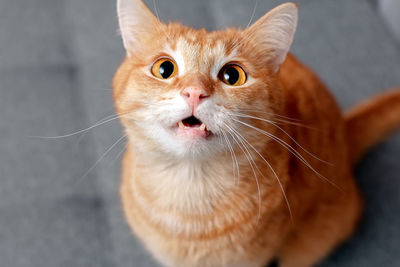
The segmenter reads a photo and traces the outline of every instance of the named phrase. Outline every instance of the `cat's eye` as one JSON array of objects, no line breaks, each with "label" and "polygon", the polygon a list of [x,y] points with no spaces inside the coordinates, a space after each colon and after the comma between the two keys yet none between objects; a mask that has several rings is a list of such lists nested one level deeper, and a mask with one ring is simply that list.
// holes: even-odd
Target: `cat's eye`
[{"label": "cat's eye", "polygon": [[172,59],[166,58],[159,58],[153,65],[151,71],[154,76],[160,79],[168,79],[174,77],[177,73],[178,69],[176,64]]},{"label": "cat's eye", "polygon": [[247,76],[245,71],[244,71],[242,67],[236,64],[229,64],[222,68],[218,76],[221,81],[228,85],[233,86],[240,86],[244,84],[247,80]]}]

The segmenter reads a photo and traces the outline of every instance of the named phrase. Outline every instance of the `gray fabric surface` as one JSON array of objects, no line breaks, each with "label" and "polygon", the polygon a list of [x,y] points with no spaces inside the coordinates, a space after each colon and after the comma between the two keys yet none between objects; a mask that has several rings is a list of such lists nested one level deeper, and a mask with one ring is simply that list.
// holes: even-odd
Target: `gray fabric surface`
[{"label": "gray fabric surface", "polygon": [[382,16],[386,22],[389,28],[397,39],[400,43],[400,15],[399,17],[400,11],[400,1],[396,0],[379,0],[378,3],[378,7],[380,12]]},{"label": "gray fabric surface", "polygon": [[[43,0],[0,0],[0,266],[12,267],[94,266],[157,266],[138,241],[131,235],[122,215],[118,194],[119,174],[119,153],[125,147],[122,141],[95,166],[91,168],[109,147],[122,136],[118,122],[114,121],[94,129],[84,136],[55,139],[40,139],[31,136],[50,136],[66,134],[84,128],[113,113],[110,85],[113,74],[124,54],[117,30],[115,4],[114,0],[67,0],[63,1]],[[330,87],[343,108],[347,108],[360,100],[394,85],[400,85],[400,56],[399,45],[371,3],[366,0],[301,0],[300,23],[293,50],[300,59],[314,69]],[[366,214],[356,236],[320,266],[400,266],[400,217],[398,213],[400,206],[400,135],[398,134],[370,152],[357,169],[357,178],[366,198]],[[217,29],[230,25],[246,27],[253,9],[253,1],[231,0],[207,0],[201,1],[163,0],[156,1],[160,17],[163,21],[176,20],[198,28]],[[282,1],[272,0],[261,0],[256,11],[255,20]],[[82,178],[89,168],[91,173]],[[152,1],[146,1],[153,10]]]}]

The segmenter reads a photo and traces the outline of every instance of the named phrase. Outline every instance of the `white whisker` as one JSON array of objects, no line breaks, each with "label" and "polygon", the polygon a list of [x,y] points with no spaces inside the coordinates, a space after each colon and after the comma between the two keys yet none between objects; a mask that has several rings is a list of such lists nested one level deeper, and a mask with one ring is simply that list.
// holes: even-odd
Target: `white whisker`
[{"label": "white whisker", "polygon": [[114,160],[113,159],[112,164],[114,164],[122,155],[126,150],[128,148],[128,144],[126,144],[116,156]]},{"label": "white whisker", "polygon": [[[223,136],[225,139],[225,141],[230,151],[232,160],[233,168],[234,181],[238,183],[240,183],[240,176],[238,164],[233,148],[225,132],[222,132]],[[236,175],[237,172],[237,177]]]},{"label": "white whisker", "polygon": [[333,164],[319,158],[310,152],[302,146],[288,133],[281,127],[275,123],[273,121],[257,117],[249,115],[243,114],[237,113],[239,114],[231,114],[238,117],[245,117],[263,121],[272,125],[276,127],[280,130],[286,135],[298,146],[306,153],[312,157],[326,164],[333,166]]},{"label": "white whisker", "polygon": [[74,183],[75,185],[80,183],[85,177],[89,175],[91,171],[93,171],[96,167],[110,151],[124,139],[127,135],[124,135],[121,137],[108,148],[100,157],[83,175]]},{"label": "white whisker", "polygon": [[302,122],[302,120],[285,116],[278,114],[261,110],[249,109],[238,109],[238,111],[251,112],[259,113],[268,115],[280,118],[289,120],[290,121],[298,122]]},{"label": "white whisker", "polygon": [[322,132],[319,129],[309,126],[299,123],[290,121],[283,120],[281,119],[276,119],[276,118],[272,120],[271,121],[277,124],[285,125],[286,124],[293,125],[295,126],[304,128],[309,129],[315,131],[317,131]]},{"label": "white whisker", "polygon": [[43,136],[30,136],[31,138],[48,139],[58,139],[70,137],[83,133],[84,133],[107,123],[118,119],[124,115],[125,115],[131,112],[127,112],[127,113],[122,115],[120,114],[114,114],[102,119],[98,121],[93,125],[85,129],[84,129],[68,134],[56,136],[47,136],[49,137]]},{"label": "white whisker", "polygon": [[253,126],[236,119],[232,118],[234,120],[246,126],[266,135],[266,136],[271,138],[283,146],[290,152],[295,156],[316,174],[316,175],[324,180],[329,183],[336,188],[341,191],[343,191],[340,187],[333,182],[328,179],[313,168],[306,160],[302,155],[286,142],[283,140],[277,137],[272,134]]},{"label": "white whisker", "polygon": [[[261,192],[260,185],[258,179],[258,177],[255,173],[253,166],[252,168],[255,176],[254,177],[256,182],[258,194],[258,215],[257,222],[260,220],[261,216],[261,202],[262,204],[261,196]],[[233,132],[241,143],[245,149],[251,160],[256,168],[257,168],[258,172],[262,174],[257,165],[252,157],[250,152],[249,151],[247,146],[239,136]]]},{"label": "white whisker", "polygon": [[246,27],[247,28],[250,26],[254,18],[258,4],[258,0],[255,0],[255,4],[253,9],[251,17]]},{"label": "white whisker", "polygon": [[[156,3],[156,0],[153,0],[153,4],[155,13],[157,18],[160,23],[161,23],[161,22],[158,10]],[[172,42],[172,40],[170,36],[169,36],[163,26],[164,25],[159,25],[162,27],[164,35],[166,36],[168,40]]]},{"label": "white whisker", "polygon": [[247,139],[242,136],[239,132],[234,129],[231,128],[232,130],[233,131],[238,135],[254,150],[267,165],[270,169],[273,174],[279,185],[285,200],[291,218],[293,221],[293,217],[291,207],[288,199],[285,192],[282,184],[277,174],[270,163],[266,160],[262,154],[249,142],[248,143]]},{"label": "white whisker", "polygon": [[[239,147],[245,156],[249,163],[251,168],[254,175],[255,180],[257,185],[258,193],[258,213],[257,222],[260,220],[261,216],[261,196],[260,189],[256,172],[253,166],[257,166],[247,148],[243,142],[236,136],[236,139],[235,136],[233,135],[237,135],[231,130],[229,129],[230,127],[229,126],[225,124],[226,127],[228,127],[229,132],[233,139]],[[238,141],[236,140],[237,137]],[[245,150],[243,150],[244,147]],[[239,144],[241,143],[242,145]]]}]

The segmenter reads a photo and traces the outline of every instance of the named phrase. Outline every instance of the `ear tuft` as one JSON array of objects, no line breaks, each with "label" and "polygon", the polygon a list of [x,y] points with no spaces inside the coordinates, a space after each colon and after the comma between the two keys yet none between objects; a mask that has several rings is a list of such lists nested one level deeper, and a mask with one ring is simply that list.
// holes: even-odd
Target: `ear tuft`
[{"label": "ear tuft", "polygon": [[149,32],[154,31],[155,28],[161,24],[158,20],[152,13],[143,3],[141,0],[117,0],[117,8],[120,30],[125,48],[129,56],[138,49],[140,36]]},{"label": "ear tuft", "polygon": [[245,31],[247,35],[261,46],[261,49],[265,51],[265,55],[268,61],[272,66],[277,71],[285,59],[292,43],[297,26],[298,18],[298,4],[292,3],[285,3],[273,9],[261,18],[249,28]]}]

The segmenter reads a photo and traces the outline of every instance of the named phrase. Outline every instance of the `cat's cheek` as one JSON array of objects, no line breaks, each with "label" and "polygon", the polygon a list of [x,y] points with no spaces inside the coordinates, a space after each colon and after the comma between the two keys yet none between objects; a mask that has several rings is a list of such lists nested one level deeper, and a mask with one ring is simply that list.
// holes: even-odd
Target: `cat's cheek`
[{"label": "cat's cheek", "polygon": [[163,151],[168,154],[170,153],[178,155],[183,154],[184,152],[181,145],[180,144],[176,142],[176,138],[172,135],[174,135],[173,130],[169,129],[168,130],[160,125],[142,125],[143,129],[147,137],[151,140]]},{"label": "cat's cheek", "polygon": [[222,102],[211,98],[200,105],[198,109],[195,112],[195,116],[201,120],[206,125],[208,130],[215,134],[220,132],[223,127],[224,121],[225,123],[229,119],[227,114],[229,113],[227,109],[223,106]]}]

